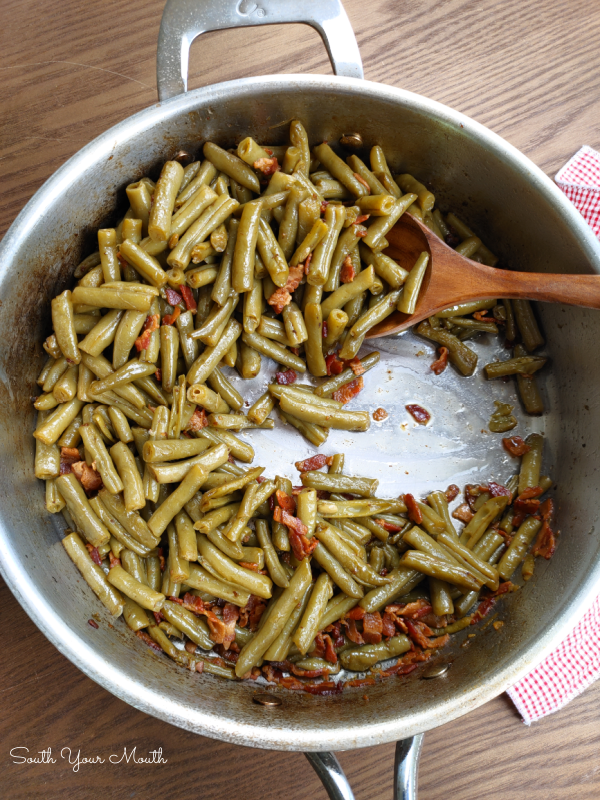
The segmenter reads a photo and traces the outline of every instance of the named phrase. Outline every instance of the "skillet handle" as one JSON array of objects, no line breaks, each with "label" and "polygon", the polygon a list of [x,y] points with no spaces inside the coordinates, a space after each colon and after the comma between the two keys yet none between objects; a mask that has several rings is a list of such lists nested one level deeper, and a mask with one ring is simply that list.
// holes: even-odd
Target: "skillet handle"
[{"label": "skillet handle", "polygon": [[346,77],[363,78],[362,63],[355,36],[341,0],[255,0],[174,0],[168,0],[163,13],[159,34],[157,54],[157,80],[159,100],[164,101],[187,91],[187,84],[190,47],[195,38],[202,33],[233,28],[285,23],[301,23],[309,25],[317,30],[324,42],[335,74]]},{"label": "skillet handle", "polygon": [[[397,742],[395,758],[394,800],[417,800],[417,787],[418,765],[423,739],[422,733],[408,739]],[[305,755],[315,770],[328,794],[330,800],[355,800],[351,787],[335,755],[331,752],[307,752]]]}]

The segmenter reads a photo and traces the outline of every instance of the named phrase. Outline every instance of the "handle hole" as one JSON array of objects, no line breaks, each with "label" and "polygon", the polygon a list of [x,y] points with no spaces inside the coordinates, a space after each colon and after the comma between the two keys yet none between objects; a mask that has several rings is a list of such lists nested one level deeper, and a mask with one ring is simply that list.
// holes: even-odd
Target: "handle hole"
[{"label": "handle hole", "polygon": [[[312,27],[302,24],[278,24],[258,27],[235,29],[206,33],[196,38],[191,47],[188,87],[192,89],[239,78],[281,73],[301,73],[332,74],[331,66],[321,38]],[[257,64],[260,55],[260,65],[257,71]]]}]

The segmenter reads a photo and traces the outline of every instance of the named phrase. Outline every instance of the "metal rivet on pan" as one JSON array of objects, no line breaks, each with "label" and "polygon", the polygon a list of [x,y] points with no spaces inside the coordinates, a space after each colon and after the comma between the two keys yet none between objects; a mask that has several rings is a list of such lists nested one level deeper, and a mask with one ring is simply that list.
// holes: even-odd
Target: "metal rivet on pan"
[{"label": "metal rivet on pan", "polygon": [[192,156],[188,153],[184,151],[180,151],[174,156],[173,160],[185,164],[192,161]]},{"label": "metal rivet on pan", "polygon": [[427,679],[431,679],[438,678],[444,676],[447,672],[449,668],[449,664],[445,663],[441,663],[432,666],[423,673],[422,678]]},{"label": "metal rivet on pan", "polygon": [[348,134],[344,134],[341,136],[339,141],[342,146],[350,148],[359,148],[363,146],[363,141],[362,136],[358,133],[350,133]]},{"label": "metal rivet on pan", "polygon": [[274,695],[266,694],[260,694],[254,695],[252,699],[254,703],[266,707],[274,707],[282,705],[282,700]]}]

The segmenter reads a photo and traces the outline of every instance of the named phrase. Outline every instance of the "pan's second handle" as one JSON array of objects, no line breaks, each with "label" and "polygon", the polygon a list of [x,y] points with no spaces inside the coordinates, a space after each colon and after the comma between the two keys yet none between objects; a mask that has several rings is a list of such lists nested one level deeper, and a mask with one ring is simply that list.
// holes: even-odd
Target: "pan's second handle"
[{"label": "pan's second handle", "polygon": [[351,24],[340,0],[243,0],[168,0],[163,13],[159,35],[157,57],[157,79],[159,100],[163,101],[187,91],[187,84],[190,47],[194,39],[202,33],[232,28],[284,23],[302,23],[314,27],[323,39],[335,74],[346,77],[363,78],[362,62]]},{"label": "pan's second handle", "polygon": [[[394,800],[417,800],[417,787],[418,765],[424,734],[419,734],[413,737],[397,742],[396,749],[394,771]],[[331,752],[318,752],[305,754],[321,780],[331,800],[355,800],[351,787],[335,755]]]}]

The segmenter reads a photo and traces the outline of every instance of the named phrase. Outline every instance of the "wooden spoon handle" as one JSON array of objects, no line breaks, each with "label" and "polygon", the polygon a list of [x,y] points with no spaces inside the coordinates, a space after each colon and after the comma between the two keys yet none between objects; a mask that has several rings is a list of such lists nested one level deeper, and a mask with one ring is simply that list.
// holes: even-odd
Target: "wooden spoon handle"
[{"label": "wooden spoon handle", "polygon": [[475,286],[471,284],[469,293],[474,299],[479,296],[515,299],[527,299],[558,303],[562,303],[592,308],[600,308],[600,275],[549,274],[516,272],[487,268],[485,277],[480,272],[477,276],[473,275]]}]

